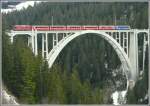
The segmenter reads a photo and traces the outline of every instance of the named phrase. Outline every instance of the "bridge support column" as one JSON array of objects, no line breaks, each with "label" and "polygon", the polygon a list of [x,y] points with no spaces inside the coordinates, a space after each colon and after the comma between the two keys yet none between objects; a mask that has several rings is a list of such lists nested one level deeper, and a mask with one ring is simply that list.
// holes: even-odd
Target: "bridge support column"
[{"label": "bridge support column", "polygon": [[53,47],[55,47],[57,45],[58,41],[58,33],[55,33],[53,36]]},{"label": "bridge support column", "polygon": [[42,34],[42,56],[44,59],[44,34]]},{"label": "bridge support column", "polygon": [[148,34],[144,33],[144,34],[143,38],[144,36],[143,43],[143,64],[142,69],[144,72],[145,68],[145,59],[147,46],[149,46],[149,34],[147,33]]},{"label": "bridge support column", "polygon": [[47,59],[48,57],[48,33],[46,31],[46,33],[42,35],[42,57]]},{"label": "bridge support column", "polygon": [[35,33],[35,55],[38,55],[38,48],[37,37],[37,33]]},{"label": "bridge support column", "polygon": [[34,31],[32,31],[31,40],[32,51],[35,55],[35,45],[34,47],[35,42],[35,38],[34,35],[35,37]]},{"label": "bridge support column", "polygon": [[13,36],[10,37],[11,43],[13,43]]},{"label": "bridge support column", "polygon": [[121,33],[119,31],[118,33],[119,37],[118,35],[119,42],[118,42],[121,46]]},{"label": "bridge support column", "polygon": [[123,37],[123,45],[124,51],[128,54],[126,55],[130,54],[128,52],[128,33],[126,32],[122,33],[124,34]]},{"label": "bridge support column", "polygon": [[131,64],[132,69],[131,72],[133,76],[132,79],[133,77],[136,81],[139,74],[138,69],[138,40],[137,36],[138,38],[137,33],[135,29],[133,33],[132,31],[130,34],[130,40],[129,53],[129,57]]},{"label": "bridge support column", "polygon": [[31,47],[32,41],[32,37],[30,35],[28,38],[28,46]]},{"label": "bridge support column", "polygon": [[45,40],[46,46],[46,59],[48,59],[48,33],[46,31],[46,42]]},{"label": "bridge support column", "polygon": [[12,32],[13,33],[8,33],[8,34],[10,37],[10,42],[13,43],[13,38],[14,40],[13,36],[14,38],[14,33]]},{"label": "bridge support column", "polygon": [[126,41],[126,47],[128,57],[129,55],[129,48],[128,50],[129,46],[128,48],[129,44],[128,41],[129,43],[128,38],[129,40],[128,36],[129,38],[129,33],[125,33],[127,34]]},{"label": "bridge support column", "polygon": [[126,37],[125,32],[122,32],[123,37],[122,35],[123,41],[123,48],[125,52],[125,35]]},{"label": "bridge support column", "polygon": [[144,35],[143,38],[144,36],[143,43],[143,64],[142,69],[144,72],[145,62],[145,58],[146,46],[146,39],[145,35],[146,37],[145,33]]},{"label": "bridge support column", "polygon": [[30,37],[26,38],[28,39],[27,43],[28,41],[28,46],[30,46]]}]

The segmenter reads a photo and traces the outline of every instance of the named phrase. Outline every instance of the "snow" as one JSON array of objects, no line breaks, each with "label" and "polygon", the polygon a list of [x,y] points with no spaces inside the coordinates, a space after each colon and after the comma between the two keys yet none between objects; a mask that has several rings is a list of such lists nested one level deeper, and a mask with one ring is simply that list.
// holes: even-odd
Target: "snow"
[{"label": "snow", "polygon": [[[22,8],[27,8],[28,6],[32,6],[33,8],[35,1],[28,1],[26,2],[21,3],[17,5],[16,4],[16,9],[19,10],[24,9]],[[36,3],[40,2],[41,1],[36,1]]]},{"label": "snow", "polygon": [[2,90],[2,99],[3,97],[2,101],[3,99],[3,104],[12,104],[19,105],[16,101],[14,97],[10,95],[4,90]]},{"label": "snow", "polygon": [[[126,101],[126,96],[127,90],[122,91],[121,92],[119,91],[115,91],[111,96],[113,100],[113,104],[115,105],[119,105],[123,102],[124,104]],[[119,101],[119,97],[123,98]],[[121,103],[120,104],[120,102],[121,102]]]},{"label": "snow", "polygon": [[12,11],[14,9],[1,9],[1,12],[4,13],[8,13]]},{"label": "snow", "polygon": [[119,105],[118,100],[119,93],[116,91],[112,94],[113,104],[115,105]]},{"label": "snow", "polygon": [[148,94],[146,94],[144,98],[144,100],[147,100],[148,98]]},{"label": "snow", "polygon": [[1,9],[1,12],[4,13],[8,13],[16,10],[19,11],[23,9],[24,8],[25,10],[28,6],[32,6],[33,8],[35,2],[36,3],[40,3],[42,1],[28,1],[20,3],[19,4],[14,7],[16,8],[10,9]]},{"label": "snow", "polygon": [[127,91],[127,90],[121,92],[123,98],[125,98]]}]

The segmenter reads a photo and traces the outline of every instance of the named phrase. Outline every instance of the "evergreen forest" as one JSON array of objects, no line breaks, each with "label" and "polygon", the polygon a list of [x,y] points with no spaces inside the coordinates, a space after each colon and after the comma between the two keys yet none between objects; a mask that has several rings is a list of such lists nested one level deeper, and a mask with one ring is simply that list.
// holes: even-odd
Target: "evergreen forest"
[{"label": "evergreen forest", "polygon": [[[12,29],[14,25],[83,25],[128,25],[134,29],[148,29],[148,3],[140,2],[139,3],[133,2],[107,2],[109,3],[101,2],[84,2],[80,3],[76,2],[64,3],[46,2],[42,2],[34,5],[34,7],[29,6],[29,8],[18,11],[14,11],[8,14],[2,13],[2,40],[3,38],[2,47],[2,77],[3,83],[6,87],[9,92],[17,98],[18,103],[25,104],[112,104],[111,94],[116,91],[121,91],[126,89],[127,81],[126,77],[124,72],[120,69],[121,63],[115,51],[111,45],[106,41],[100,37],[96,35],[92,34],[87,34],[83,36],[77,38],[72,41],[63,49],[50,70],[48,67],[48,63],[42,58],[41,54],[41,50],[39,50],[39,55],[35,56],[32,52],[31,48],[27,44],[27,40],[26,36],[16,36],[13,44],[11,44],[9,37],[5,32]],[[136,83],[133,89],[128,90],[126,98],[126,104],[147,104],[149,99],[145,97],[148,96],[148,52],[147,50],[146,55],[145,69],[139,79]],[[143,38],[142,36],[139,36],[139,51],[142,51]],[[141,64],[142,58],[139,58],[139,62]],[[138,53],[142,57],[142,52]],[[139,65],[140,70],[142,66]],[[53,17],[53,23],[51,22]],[[51,47],[51,44],[48,45]]]}]

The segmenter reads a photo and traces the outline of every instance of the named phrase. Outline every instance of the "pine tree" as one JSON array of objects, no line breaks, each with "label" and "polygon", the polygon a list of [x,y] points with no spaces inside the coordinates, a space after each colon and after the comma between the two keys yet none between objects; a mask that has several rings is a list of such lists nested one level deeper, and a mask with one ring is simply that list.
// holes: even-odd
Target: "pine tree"
[{"label": "pine tree", "polygon": [[49,85],[48,91],[48,95],[49,103],[54,104],[61,104],[66,102],[66,99],[63,86],[63,83],[60,76],[61,75],[60,70],[57,66],[54,66],[50,71],[49,78],[48,87]]}]

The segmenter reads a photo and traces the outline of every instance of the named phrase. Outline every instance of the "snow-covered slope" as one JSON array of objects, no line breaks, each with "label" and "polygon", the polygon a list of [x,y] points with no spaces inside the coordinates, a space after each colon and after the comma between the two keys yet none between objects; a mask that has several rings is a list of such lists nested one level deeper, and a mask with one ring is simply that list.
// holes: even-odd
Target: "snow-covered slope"
[{"label": "snow-covered slope", "polygon": [[14,96],[11,95],[6,92],[7,91],[3,89],[2,92],[1,96],[2,94],[2,103],[5,104],[12,104],[19,105],[16,101]]},{"label": "snow-covered slope", "polygon": [[4,13],[8,13],[13,11],[18,10],[18,11],[24,8],[26,9],[28,6],[34,6],[34,3],[40,3],[42,1],[28,1],[20,3],[19,4],[14,7],[16,8],[8,9],[1,9],[1,12]]},{"label": "snow-covered slope", "polygon": [[123,90],[125,91],[115,91],[111,96],[113,100],[113,104],[116,105],[126,104],[126,96],[127,90]]}]

